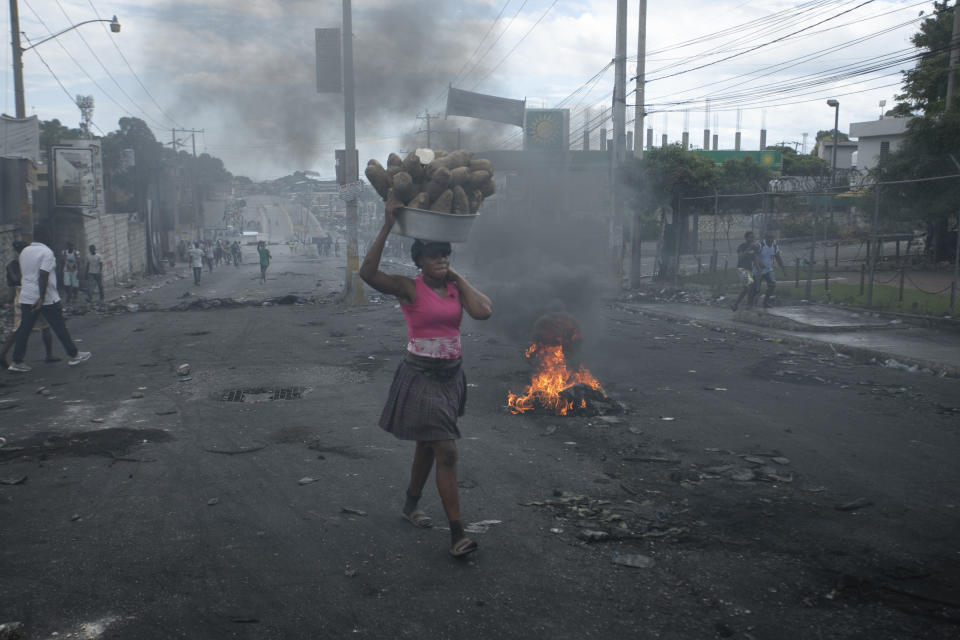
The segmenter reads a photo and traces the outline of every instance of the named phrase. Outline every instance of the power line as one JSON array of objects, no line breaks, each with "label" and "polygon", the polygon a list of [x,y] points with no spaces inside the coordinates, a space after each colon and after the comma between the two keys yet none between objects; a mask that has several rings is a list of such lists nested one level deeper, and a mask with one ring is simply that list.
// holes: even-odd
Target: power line
[{"label": "power line", "polygon": [[826,19],[803,28],[785,36],[757,45],[746,50],[726,57],[719,60],[708,63],[682,71],[653,78],[646,79],[647,83],[672,77],[688,73],[721,63],[757,50],[774,43],[782,41],[792,36],[851,12],[866,5],[874,2],[876,0],[865,0],[864,2],[850,9],[845,10]]},{"label": "power line", "polygon": [[[183,127],[177,121],[168,114],[154,97],[142,81],[133,68],[120,48],[115,38],[111,37],[110,41],[116,49],[119,55],[144,92],[150,99],[158,109],[163,116],[172,123],[179,127]],[[93,3],[92,0],[87,0],[98,19],[102,19]],[[101,24],[105,32],[109,33],[107,25]]]},{"label": "power line", "polygon": [[[76,105],[76,99],[66,88],[62,82],[46,61],[39,52],[34,49],[34,51],[41,62],[51,75],[66,95],[72,104]],[[102,135],[106,135],[98,125],[91,120],[91,124],[99,130]],[[28,37],[27,39],[28,43],[30,42]]]},{"label": "power line", "polygon": [[530,34],[556,5],[559,0],[554,0],[552,4],[548,7],[532,26],[500,61],[477,82],[474,84],[473,89],[477,88],[482,82],[500,67]]},{"label": "power line", "polygon": [[[162,123],[152,118],[126,91],[119,83],[86,40],[82,33],[78,30],[76,34],[81,40],[107,75],[131,104],[149,120],[159,127],[162,127]],[[72,18],[67,13],[59,0],[54,0],[58,7],[69,23],[73,22]]]},{"label": "power line", "polygon": [[[97,89],[120,109],[127,114],[128,110],[122,105],[95,80],[92,76],[76,59],[65,45],[60,40],[55,40],[60,47],[77,67],[91,82]],[[48,26],[34,9],[28,0],[22,0],[25,4],[51,36],[54,34],[53,30]],[[36,48],[30,48],[44,64],[52,74],[52,70],[42,57]],[[71,95],[71,102],[76,104],[76,98]],[[23,37],[30,41],[24,33]]]},{"label": "power line", "polygon": [[480,57],[476,61],[467,73],[463,77],[463,81],[475,70],[484,57],[486,57],[507,32],[526,5],[528,0],[524,0],[505,28],[497,37]]}]

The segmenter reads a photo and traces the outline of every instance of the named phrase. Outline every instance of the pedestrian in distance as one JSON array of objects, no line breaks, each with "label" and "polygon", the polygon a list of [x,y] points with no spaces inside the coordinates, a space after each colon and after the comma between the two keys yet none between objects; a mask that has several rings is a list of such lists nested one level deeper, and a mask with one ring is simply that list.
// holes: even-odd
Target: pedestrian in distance
[{"label": "pedestrian in distance", "polygon": [[201,280],[204,259],[205,259],[204,253],[198,242],[195,242],[191,248],[187,252],[187,256],[189,260],[193,273],[195,285],[199,285]]},{"label": "pedestrian in distance", "polygon": [[338,237],[334,239],[334,255],[339,258],[340,250],[340,246],[339,237]]},{"label": "pedestrian in distance", "polygon": [[205,256],[206,262],[209,270],[209,274],[213,272],[214,262],[215,257],[213,248],[211,243],[207,242],[205,245]]},{"label": "pedestrian in distance", "polygon": [[737,311],[744,298],[748,297],[748,306],[752,307],[756,296],[755,275],[759,269],[756,258],[759,248],[756,242],[752,231],[747,231],[744,235],[744,242],[737,247],[737,272],[742,285],[742,289],[736,301],[732,306],[733,311]]},{"label": "pedestrian in distance", "polygon": [[99,292],[99,300],[102,304],[104,300],[104,294],[102,276],[104,263],[102,257],[97,254],[95,245],[91,244],[88,248],[89,252],[86,259],[85,270],[85,279],[87,288],[86,295],[86,299],[88,303],[92,302],[92,297],[95,285]]},{"label": "pedestrian in distance", "polygon": [[266,272],[269,266],[272,255],[266,245],[266,241],[260,241],[258,244],[257,249],[259,256],[260,271],[261,275],[260,279],[261,283],[266,283]]},{"label": "pedestrian in distance", "polygon": [[401,205],[391,198],[386,204],[384,224],[370,246],[359,272],[362,279],[379,292],[397,297],[409,328],[407,350],[396,371],[379,422],[379,426],[399,439],[416,442],[414,454],[402,517],[418,528],[431,527],[432,521],[418,506],[426,482],[435,464],[437,487],[451,531],[450,554],[459,558],[477,550],[477,544],[466,536],[460,514],[457,475],[458,454],[456,442],[461,436],[456,419],[464,414],[467,387],[461,359],[460,326],[463,310],[475,319],[484,320],[492,315],[492,302],[450,267],[450,243],[416,241],[411,248],[411,257],[422,273],[414,279],[381,271],[380,264],[386,240],[395,222],[394,211]]},{"label": "pedestrian in distance", "polygon": [[[21,274],[19,262],[19,255],[28,243],[21,241],[14,241],[13,248],[16,255],[6,266],[6,279],[8,287],[13,293],[13,321],[10,332],[6,337],[0,349],[0,366],[6,369],[9,365],[6,359],[7,354],[14,343],[16,337],[16,333],[21,321],[21,314],[19,301],[21,282]],[[61,361],[55,357],[52,350],[52,334],[46,321],[42,316],[37,318],[32,331],[40,330],[46,354],[45,362],[51,363]]]},{"label": "pedestrian in distance", "polygon": [[63,253],[63,264],[64,286],[67,302],[72,302],[76,300],[79,289],[79,273],[80,257],[73,244],[68,242],[67,247]]},{"label": "pedestrian in distance", "polygon": [[230,247],[232,258],[235,268],[239,268],[239,266],[241,259],[241,249],[238,241],[234,241]]},{"label": "pedestrian in distance", "polygon": [[21,276],[21,286],[19,304],[21,315],[20,324],[17,330],[13,355],[8,370],[14,372],[28,372],[31,368],[23,362],[30,333],[38,317],[42,316],[56,335],[69,356],[68,365],[76,365],[90,358],[92,353],[79,351],[73,342],[64,322],[56,280],[56,259],[52,250],[42,241],[46,239],[43,231],[35,233],[35,240],[20,252],[19,261]]},{"label": "pedestrian in distance", "polygon": [[223,257],[223,250],[221,245],[219,241],[216,241],[214,247],[214,257],[216,265],[218,266],[221,264]]},{"label": "pedestrian in distance", "polygon": [[764,233],[764,238],[759,247],[757,254],[757,259],[759,274],[756,285],[758,295],[763,283],[767,285],[762,303],[764,309],[769,308],[770,300],[776,287],[774,263],[778,263],[786,276],[786,268],[781,256],[780,249],[773,232],[768,230]]}]

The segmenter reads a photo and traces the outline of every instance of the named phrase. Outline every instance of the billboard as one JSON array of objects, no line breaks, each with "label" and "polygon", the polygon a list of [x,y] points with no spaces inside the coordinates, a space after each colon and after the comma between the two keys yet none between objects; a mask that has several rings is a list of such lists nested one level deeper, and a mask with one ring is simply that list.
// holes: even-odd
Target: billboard
[{"label": "billboard", "polygon": [[54,147],[54,205],[62,207],[72,207],[93,208],[97,206],[97,197],[94,152],[92,148]]},{"label": "billboard", "polygon": [[454,88],[450,86],[448,90],[446,110],[446,116],[464,116],[504,123],[522,127],[524,120],[525,101],[505,98],[472,92]]},{"label": "billboard", "polygon": [[527,109],[525,115],[524,138],[524,149],[532,151],[560,151],[565,152],[569,150],[569,111],[565,109]]}]

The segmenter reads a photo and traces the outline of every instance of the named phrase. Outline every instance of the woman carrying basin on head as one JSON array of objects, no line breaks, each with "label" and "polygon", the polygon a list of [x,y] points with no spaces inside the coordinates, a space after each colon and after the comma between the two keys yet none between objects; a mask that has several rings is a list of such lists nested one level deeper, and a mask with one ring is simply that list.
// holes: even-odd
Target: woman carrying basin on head
[{"label": "woman carrying basin on head", "polygon": [[457,440],[460,436],[456,419],[464,413],[466,397],[466,380],[461,365],[460,325],[463,309],[474,319],[488,319],[492,313],[492,301],[450,268],[450,243],[415,241],[411,249],[412,259],[422,273],[416,278],[384,273],[379,268],[384,246],[395,221],[394,210],[402,205],[391,198],[386,203],[384,224],[365,257],[359,273],[366,283],[384,294],[396,296],[402,308],[408,327],[407,351],[396,371],[379,425],[399,439],[416,441],[416,447],[402,516],[420,529],[431,526],[431,520],[417,505],[434,463],[438,491],[451,528],[451,555],[464,556],[476,550],[477,544],[466,536],[460,516],[457,480]]}]

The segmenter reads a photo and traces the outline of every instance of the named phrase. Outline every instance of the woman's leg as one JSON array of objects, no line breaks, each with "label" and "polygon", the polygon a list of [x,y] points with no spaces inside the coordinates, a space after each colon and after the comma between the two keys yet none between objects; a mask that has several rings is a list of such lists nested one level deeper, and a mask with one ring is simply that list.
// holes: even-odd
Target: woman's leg
[{"label": "woman's leg", "polygon": [[429,442],[417,442],[413,461],[411,469],[410,482],[407,491],[409,495],[419,497],[422,493],[424,487],[432,469],[435,457],[434,452]]},{"label": "woman's leg", "polygon": [[[450,526],[452,546],[456,544],[465,537],[462,523],[460,519],[459,500],[457,482],[457,464],[458,456],[455,439],[432,442],[434,456],[436,460],[436,480],[439,493]],[[477,546],[473,544],[473,549]]]}]

